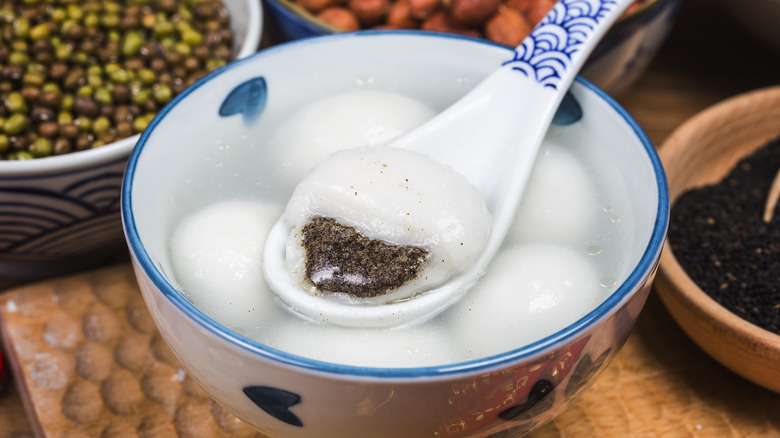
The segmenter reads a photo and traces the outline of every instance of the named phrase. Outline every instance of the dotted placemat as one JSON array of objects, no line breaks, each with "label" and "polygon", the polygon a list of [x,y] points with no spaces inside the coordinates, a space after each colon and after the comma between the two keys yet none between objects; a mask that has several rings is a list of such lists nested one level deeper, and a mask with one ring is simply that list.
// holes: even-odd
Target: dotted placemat
[{"label": "dotted placemat", "polygon": [[8,291],[0,294],[0,329],[8,363],[21,394],[27,415],[36,437],[85,437],[264,437],[216,403],[187,375],[160,336],[145,306],[130,265],[124,264]]},{"label": "dotted placemat", "polygon": [[[11,374],[19,390],[31,427],[38,438],[49,437],[147,438],[192,437],[262,437],[213,401],[187,376],[160,337],[146,309],[129,263],[0,293],[0,330]],[[696,347],[680,330],[652,293],[632,335],[605,372],[575,403],[553,421],[527,436],[535,438],[561,438],[574,437],[703,438],[780,437],[780,396],[751,383],[725,369]],[[10,422],[0,416],[0,436],[5,436],[3,426]],[[6,386],[14,381],[5,379]]]}]

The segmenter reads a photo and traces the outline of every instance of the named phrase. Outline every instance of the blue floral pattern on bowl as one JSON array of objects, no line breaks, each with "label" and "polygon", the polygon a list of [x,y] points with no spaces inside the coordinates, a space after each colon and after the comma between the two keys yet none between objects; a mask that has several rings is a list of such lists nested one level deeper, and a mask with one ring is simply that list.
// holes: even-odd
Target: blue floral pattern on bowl
[{"label": "blue floral pattern on bowl", "polygon": [[225,117],[237,114],[243,114],[244,119],[247,123],[251,123],[259,117],[263,110],[267,101],[267,86],[264,77],[257,77],[244,82],[232,90],[225,99],[219,109],[219,115]]},{"label": "blue floral pattern on bowl", "polygon": [[300,402],[301,397],[297,394],[277,388],[263,385],[245,387],[243,391],[246,395],[252,401],[265,412],[285,423],[295,426],[303,427],[303,422],[289,409]]}]

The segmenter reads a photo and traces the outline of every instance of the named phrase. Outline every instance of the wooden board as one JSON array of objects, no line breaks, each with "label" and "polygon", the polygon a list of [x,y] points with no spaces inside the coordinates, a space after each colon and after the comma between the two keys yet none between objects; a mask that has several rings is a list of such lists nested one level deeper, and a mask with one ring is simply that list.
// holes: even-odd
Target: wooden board
[{"label": "wooden board", "polygon": [[[0,330],[15,383],[6,387],[0,402],[0,436],[39,437],[121,436],[120,432],[154,430],[161,437],[262,437],[217,405],[184,373],[159,336],[145,308],[128,264],[120,264],[0,293]],[[692,436],[713,437],[762,436],[780,436],[780,396],[743,380],[709,358],[682,334],[653,294],[628,343],[595,384],[569,409],[530,437],[630,436],[635,437]]]},{"label": "wooden board", "polygon": [[176,437],[262,437],[258,433],[217,404],[188,376],[160,336],[145,306],[130,266],[123,264],[7,291],[0,296],[0,332],[9,364],[32,431],[36,437],[122,437],[145,436]]}]

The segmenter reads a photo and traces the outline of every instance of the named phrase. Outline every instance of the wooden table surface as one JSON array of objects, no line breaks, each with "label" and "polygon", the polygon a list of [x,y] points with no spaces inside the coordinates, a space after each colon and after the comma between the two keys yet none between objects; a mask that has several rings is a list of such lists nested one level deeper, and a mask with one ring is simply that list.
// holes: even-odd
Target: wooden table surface
[{"label": "wooden table surface", "polygon": [[[780,396],[757,386],[732,373],[707,356],[678,328],[655,295],[651,294],[649,301],[625,347],[594,385],[571,407],[554,421],[533,433],[531,437],[713,437],[780,436]],[[631,90],[618,97],[619,101],[646,131],[651,141],[658,146],[684,121],[706,107],[731,96],[761,87],[780,84],[780,53],[774,52],[747,34],[713,0],[683,0],[679,16],[670,36],[648,70]],[[11,374],[7,372],[0,388],[0,437],[28,438],[33,436]]]}]

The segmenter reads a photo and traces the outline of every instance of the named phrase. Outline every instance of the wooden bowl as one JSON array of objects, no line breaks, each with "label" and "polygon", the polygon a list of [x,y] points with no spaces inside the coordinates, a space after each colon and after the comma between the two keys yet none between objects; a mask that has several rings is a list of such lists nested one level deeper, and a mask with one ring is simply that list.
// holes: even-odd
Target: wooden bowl
[{"label": "wooden bowl", "polygon": [[[666,171],[672,204],[687,189],[718,182],[731,170],[738,161],[780,135],[780,87],[771,87],[750,92],[728,99],[705,110],[679,126],[658,150]],[[703,291],[684,271],[667,241],[660,260],[660,266],[655,285],[661,299],[672,316],[689,337],[717,361],[741,376],[772,391],[780,392],[780,336],[748,322],[720,305]]]}]

